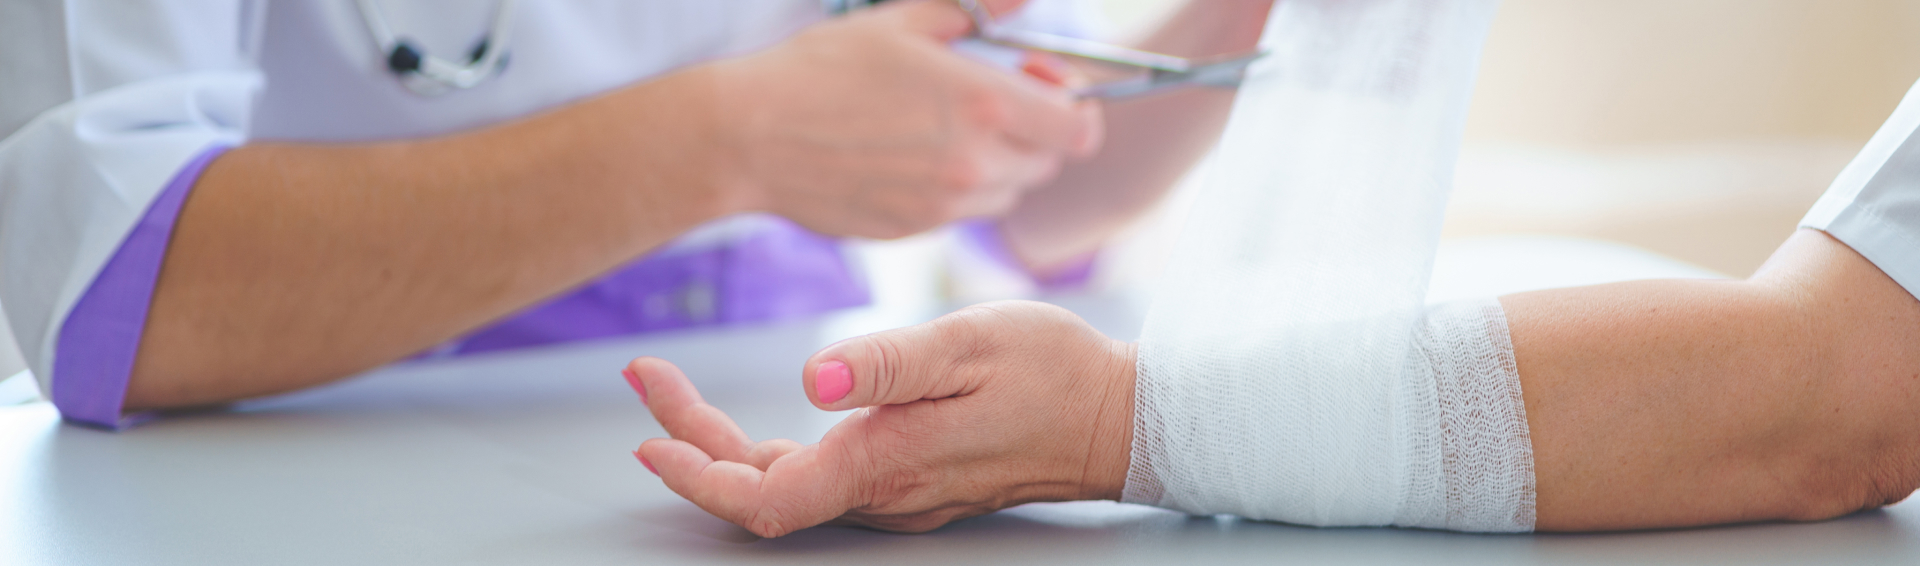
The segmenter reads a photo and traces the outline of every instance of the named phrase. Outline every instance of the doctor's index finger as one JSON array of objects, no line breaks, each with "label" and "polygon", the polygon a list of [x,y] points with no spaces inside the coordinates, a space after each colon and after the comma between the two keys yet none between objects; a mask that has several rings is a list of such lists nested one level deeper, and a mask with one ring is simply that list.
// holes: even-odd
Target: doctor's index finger
[{"label": "doctor's index finger", "polygon": [[[1099,146],[1101,132],[1096,102],[1079,102],[1056,73],[1032,73],[1033,57],[1025,57],[1023,68],[1008,70],[956,55],[947,64],[947,71],[962,79],[957,110],[994,130],[1016,145],[1045,153],[1089,154]],[[919,0],[879,8],[880,16],[890,18],[900,27],[945,43],[961,39],[973,31],[972,18],[953,0]],[[990,13],[1000,16],[1018,10],[1026,0],[978,0]]]},{"label": "doctor's index finger", "polygon": [[1090,154],[1099,147],[1103,133],[1101,108],[1098,101],[1078,101],[1065,85],[1026,73],[1014,74],[994,68],[985,79],[986,84],[966,102],[977,120],[1000,131],[1007,140],[1026,149],[1047,153]]}]

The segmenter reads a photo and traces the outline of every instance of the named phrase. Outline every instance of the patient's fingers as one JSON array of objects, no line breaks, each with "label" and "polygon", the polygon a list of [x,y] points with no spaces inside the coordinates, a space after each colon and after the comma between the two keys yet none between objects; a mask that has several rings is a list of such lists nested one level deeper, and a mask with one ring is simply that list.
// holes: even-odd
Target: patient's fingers
[{"label": "patient's fingers", "polygon": [[652,439],[642,444],[638,452],[652,465],[668,488],[715,516],[743,526],[760,511],[759,485],[765,473],[741,463],[714,460],[692,444],[677,440]]},{"label": "patient's fingers", "polygon": [[838,459],[822,459],[818,445],[800,447],[775,460],[765,472],[742,463],[713,460],[691,444],[678,440],[652,439],[640,446],[640,453],[652,463],[668,487],[710,513],[746,528],[763,537],[775,537],[832,520],[858,504],[853,487],[860,481],[832,463]]},{"label": "patient's fingers", "polygon": [[673,438],[690,443],[712,458],[736,462],[749,462],[748,453],[753,444],[741,429],[722,411],[705,403],[697,390],[677,367],[659,358],[643,357],[632,361],[627,368],[640,380],[650,412]]},{"label": "patient's fingers", "polygon": [[979,387],[981,374],[957,371],[992,358],[997,348],[1005,347],[1007,335],[1023,328],[1020,321],[1006,316],[994,307],[976,305],[919,325],[893,329],[844,340],[825,347],[808,359],[802,384],[815,406],[829,411],[871,406],[904,404],[922,400],[947,398],[966,394]]},{"label": "patient's fingers", "polygon": [[762,507],[752,521],[744,525],[761,536],[774,537],[827,522],[845,514],[850,510],[865,505],[863,487],[870,479],[858,470],[847,467],[845,454],[828,454],[824,444],[815,444],[802,447],[773,462],[767,469],[760,490]]},{"label": "patient's fingers", "polygon": [[756,443],[748,452],[744,462],[764,472],[775,460],[803,447],[798,443],[788,439],[773,439]]}]

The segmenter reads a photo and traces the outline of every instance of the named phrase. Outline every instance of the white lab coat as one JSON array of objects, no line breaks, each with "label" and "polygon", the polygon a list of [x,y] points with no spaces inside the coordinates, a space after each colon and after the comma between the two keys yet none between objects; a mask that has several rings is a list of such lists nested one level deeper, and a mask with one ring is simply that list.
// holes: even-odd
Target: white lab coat
[{"label": "white lab coat", "polygon": [[[347,0],[67,0],[11,0],[0,3],[0,213],[0,298],[21,348],[44,393],[49,390],[56,339],[69,312],[161,189],[189,160],[215,145],[239,145],[251,139],[343,141],[409,138],[459,131],[523,116],[684,66],[769,46],[825,16],[819,0],[577,0],[519,3],[507,71],[475,88],[429,99],[407,91],[389,71],[354,4]],[[432,55],[457,61],[486,32],[494,4],[469,0],[391,0],[379,3],[396,34],[410,38]],[[1020,25],[1065,31],[1090,17],[1084,2],[1040,0],[1019,16]]]},{"label": "white lab coat", "polygon": [[1801,226],[1823,230],[1854,249],[1916,297],[1920,297],[1920,138],[1920,82],[1909,91],[1885,124],[1876,132],[1859,154],[1840,174],[1802,220]]}]

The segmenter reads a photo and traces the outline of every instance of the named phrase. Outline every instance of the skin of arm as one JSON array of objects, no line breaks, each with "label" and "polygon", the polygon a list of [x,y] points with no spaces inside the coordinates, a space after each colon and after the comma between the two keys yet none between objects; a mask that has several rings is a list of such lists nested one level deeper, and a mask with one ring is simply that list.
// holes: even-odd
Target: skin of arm
[{"label": "skin of arm", "polygon": [[[946,43],[970,31],[970,20],[955,5],[939,0],[910,0],[820,24],[762,53],[694,67],[517,121],[433,139],[353,144],[256,143],[233,149],[208,167],[184,205],[161,271],[125,402],[129,411],[216,403],[316,385],[408,355],[586,281],[708,220],[736,212],[773,211],[824,234],[901,237],[959,217],[1004,213],[1022,192],[1054,178],[1065,159],[1089,154],[1100,145],[1099,106],[1075,101],[1060,87],[993,69],[952,53]],[[988,2],[997,13],[1019,6],[1021,0]]]},{"label": "skin of arm", "polygon": [[[1852,249],[1819,231],[1801,230],[1748,281],[1642,281],[1503,296],[1519,368],[1535,456],[1539,531],[1626,530],[1774,520],[1819,520],[1897,502],[1920,484],[1920,302]],[[808,361],[802,380],[814,405],[831,410],[864,407],[811,446],[781,440],[752,443],[719,411],[701,401],[684,376],[664,361],[643,358],[628,366],[637,389],[656,392],[648,407],[674,438],[648,440],[636,452],[673,490],[714,514],[768,537],[828,521],[910,531],[926,531],[948,521],[1032,500],[1117,499],[1124,485],[1131,443],[1135,349],[1095,332],[1068,311],[1035,302],[1002,302],[969,308],[926,324],[857,338],[827,347]],[[851,389],[840,400],[823,401],[819,384],[832,378],[831,361],[850,368]]]},{"label": "skin of arm", "polygon": [[1801,230],[1747,281],[1648,281],[1517,294],[1501,298],[1509,319],[1535,451],[1538,523],[1541,530],[1617,530],[1771,520],[1817,520],[1898,502],[1920,486],[1920,348],[1920,302],[1854,250],[1818,231]]},{"label": "skin of arm", "polygon": [[[1017,257],[1044,276],[1096,248],[1158,201],[1216,142],[1230,112],[1234,96],[1232,89],[1192,88],[1150,97],[1108,102],[1105,106],[1107,141],[1097,156],[1068,165],[1055,182],[1025,194],[1017,207],[1001,219],[999,226]],[[1132,46],[1143,50],[1195,58],[1253,50],[1257,45],[1273,0],[1208,0],[1186,2],[1162,25]],[[1097,77],[1113,70],[1091,63],[1083,65],[1086,74]]]}]

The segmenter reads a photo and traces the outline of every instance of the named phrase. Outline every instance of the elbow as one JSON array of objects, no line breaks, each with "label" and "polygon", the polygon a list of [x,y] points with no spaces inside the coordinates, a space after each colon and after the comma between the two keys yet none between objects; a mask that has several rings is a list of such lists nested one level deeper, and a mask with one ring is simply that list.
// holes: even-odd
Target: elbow
[{"label": "elbow", "polygon": [[[1808,390],[1808,402],[1801,407],[1800,417],[1784,419],[1791,425],[1773,429],[1776,470],[1789,492],[1789,507],[1781,518],[1799,521],[1823,520],[1898,503],[1920,488],[1920,414],[1912,408],[1915,396],[1903,385],[1920,379],[1920,374],[1884,371],[1889,365],[1862,366],[1841,361],[1827,366],[1828,371],[1818,372],[1815,381],[1825,385]],[[1864,356],[1850,355],[1845,358],[1858,361]]]},{"label": "elbow", "polygon": [[1777,484],[1788,490],[1787,507],[1777,519],[1820,520],[1898,503],[1920,487],[1920,397],[1920,350],[1912,346],[1920,337],[1920,301],[1865,258],[1821,232],[1801,230],[1784,246],[1754,280],[1781,293],[1797,331],[1781,349],[1801,352],[1785,374],[1792,401],[1778,407],[1765,434],[1751,438],[1767,448]]},{"label": "elbow", "polygon": [[1757,427],[1746,443],[1761,475],[1760,485],[1771,485],[1774,494],[1751,494],[1759,500],[1772,502],[1758,520],[1820,521],[1898,503],[1920,487],[1920,423],[1906,403],[1889,402],[1906,396],[1885,386],[1887,376],[1834,364],[1811,372],[1813,387],[1799,390],[1799,400],[1779,406],[1769,425]]},{"label": "elbow", "polygon": [[[1920,488],[1920,421],[1908,403],[1896,401],[1907,397],[1885,387],[1885,375],[1841,370],[1823,379],[1839,386],[1811,395],[1819,400],[1809,404],[1813,417],[1792,419],[1794,432],[1778,428],[1773,459],[1773,470],[1787,492],[1785,512],[1778,518],[1799,521],[1818,521],[1898,503]],[[1876,383],[1882,386],[1861,386]]]},{"label": "elbow", "polygon": [[1882,387],[1859,387],[1860,382],[1874,379],[1848,379],[1857,373],[1842,370],[1818,379],[1841,385],[1808,392],[1813,400],[1802,407],[1801,416],[1782,419],[1784,426],[1773,428],[1762,443],[1765,466],[1781,493],[1771,499],[1778,504],[1768,519],[1819,521],[1898,503],[1920,488],[1920,426],[1920,418],[1913,417],[1914,410],[1887,400],[1898,397]]},{"label": "elbow", "polygon": [[1920,488],[1920,474],[1916,474],[1913,465],[1872,464],[1866,466],[1830,463],[1822,469],[1805,473],[1797,494],[1789,499],[1791,506],[1781,518],[1793,521],[1817,521],[1835,518],[1861,511],[1875,509],[1898,503]]}]

